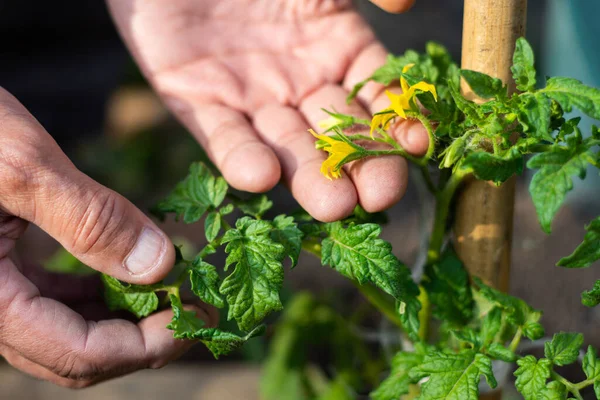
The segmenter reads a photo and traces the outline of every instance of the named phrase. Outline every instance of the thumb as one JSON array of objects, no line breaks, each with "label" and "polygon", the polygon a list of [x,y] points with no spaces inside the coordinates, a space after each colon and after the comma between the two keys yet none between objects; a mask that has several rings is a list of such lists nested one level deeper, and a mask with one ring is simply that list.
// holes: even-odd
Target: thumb
[{"label": "thumb", "polygon": [[0,89],[0,113],[2,120],[0,127],[0,207],[11,214],[36,224],[53,237],[75,256],[90,267],[124,281],[140,284],[154,283],[165,277],[173,266],[175,257],[173,246],[167,236],[145,215],[124,197],[92,180],[75,168],[52,138],[14,97]]},{"label": "thumb", "polygon": [[414,4],[415,0],[369,0],[374,4],[386,11],[392,13],[400,13],[408,11]]}]

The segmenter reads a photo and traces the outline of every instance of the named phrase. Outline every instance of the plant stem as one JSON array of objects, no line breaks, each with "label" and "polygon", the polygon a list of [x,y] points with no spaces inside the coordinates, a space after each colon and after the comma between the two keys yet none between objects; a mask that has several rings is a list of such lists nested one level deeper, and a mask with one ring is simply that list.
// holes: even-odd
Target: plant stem
[{"label": "plant stem", "polygon": [[419,165],[427,165],[427,163],[433,156],[434,150],[435,152],[435,147],[436,141],[433,128],[428,118],[420,113],[408,111],[405,112],[408,117],[418,119],[422,123],[426,130],[429,137],[428,149],[426,153],[420,160]]},{"label": "plant stem", "polygon": [[[372,285],[362,285],[352,279],[352,281],[368,302],[381,312],[392,323],[403,329],[402,323],[397,312],[394,301]],[[302,241],[302,249],[319,258],[321,257],[321,244],[310,241]]]},{"label": "plant stem", "polygon": [[456,191],[466,175],[464,172],[456,171],[450,178],[442,191],[438,192],[436,196],[436,203],[434,219],[434,224],[431,235],[431,238],[428,251],[428,262],[433,262],[439,259],[446,231],[448,217],[452,200]]},{"label": "plant stem", "polygon": [[365,298],[392,323],[402,329],[404,329],[393,300],[375,287],[367,284],[362,285],[355,281],[352,281]]},{"label": "plant stem", "polygon": [[523,332],[521,327],[519,327],[509,346],[509,349],[514,353],[516,352],[520,343],[522,336]]},{"label": "plant stem", "polygon": [[578,386],[572,383],[565,378],[561,376],[561,375],[554,371],[551,372],[551,377],[555,380],[563,384],[567,389],[570,393],[574,395],[576,399],[580,400],[584,400],[580,393]]}]

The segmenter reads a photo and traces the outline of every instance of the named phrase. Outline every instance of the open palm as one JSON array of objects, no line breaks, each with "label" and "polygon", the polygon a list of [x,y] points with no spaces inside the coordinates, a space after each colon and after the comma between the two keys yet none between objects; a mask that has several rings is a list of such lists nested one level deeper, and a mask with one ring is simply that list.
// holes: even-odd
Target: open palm
[{"label": "open palm", "polygon": [[[326,156],[314,149],[314,139],[305,131],[310,127],[317,129],[317,122],[326,117],[321,106],[363,117],[387,104],[381,85],[371,84],[365,87],[355,103],[347,105],[345,101],[349,89],[385,61],[386,52],[367,25],[346,0],[110,0],[109,4],[122,34],[143,71],[168,106],[194,134],[231,185],[242,190],[258,192],[269,190],[282,178],[300,204],[317,219],[327,221],[341,218],[349,214],[358,202],[369,211],[378,211],[393,205],[404,193],[407,177],[405,161],[397,156],[357,162],[346,168],[347,175],[331,183],[319,174],[319,165]],[[397,138],[409,152],[422,153],[427,146],[427,137],[421,125],[413,121],[403,121],[395,130]],[[395,4],[410,2],[395,0]]]}]

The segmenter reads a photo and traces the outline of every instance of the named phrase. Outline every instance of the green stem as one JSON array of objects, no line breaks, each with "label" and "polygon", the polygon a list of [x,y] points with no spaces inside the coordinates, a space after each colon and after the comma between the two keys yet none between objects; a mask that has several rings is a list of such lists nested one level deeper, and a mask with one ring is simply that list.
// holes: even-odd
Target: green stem
[{"label": "green stem", "polygon": [[428,118],[420,113],[408,111],[405,112],[408,117],[418,119],[422,123],[426,130],[429,137],[428,149],[426,153],[420,160],[419,165],[427,165],[428,161],[432,158],[435,150],[435,146],[436,142],[433,128]]},{"label": "green stem", "polygon": [[374,136],[373,137],[365,135],[359,134],[349,134],[345,136],[352,141],[356,140],[375,141],[380,143],[389,144],[390,144],[389,141],[384,138],[381,138]]},{"label": "green stem", "polygon": [[580,393],[579,388],[574,384],[569,381],[553,370],[551,373],[551,377],[555,380],[563,384],[567,389],[570,393],[574,395],[576,399],[580,400],[584,400]]},{"label": "green stem", "polygon": [[367,284],[362,285],[355,281],[352,281],[365,298],[392,323],[402,329],[404,329],[401,321],[395,306],[395,302],[388,296],[375,287]]},{"label": "green stem", "polygon": [[436,197],[436,205],[434,219],[434,224],[431,235],[431,238],[428,251],[428,262],[433,262],[439,259],[446,231],[449,213],[452,200],[456,191],[462,182],[466,175],[465,173],[458,171],[451,176],[443,190],[439,191]]},{"label": "green stem", "polygon": [[[403,329],[402,323],[397,312],[394,301],[378,289],[370,285],[362,285],[353,280],[352,281],[369,303],[371,304],[389,320],[394,324]],[[302,241],[302,249],[319,258],[321,258],[321,244],[311,241]]]},{"label": "green stem", "polygon": [[523,332],[521,327],[519,327],[509,346],[510,351],[514,353],[516,352],[520,343],[522,336]]}]

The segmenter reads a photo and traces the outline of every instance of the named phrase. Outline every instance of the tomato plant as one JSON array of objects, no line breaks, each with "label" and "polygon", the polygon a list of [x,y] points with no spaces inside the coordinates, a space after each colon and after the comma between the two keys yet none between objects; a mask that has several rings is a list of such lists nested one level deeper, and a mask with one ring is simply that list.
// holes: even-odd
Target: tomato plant
[{"label": "tomato plant", "polygon": [[[286,260],[296,269],[302,252],[319,257],[322,263],[354,282],[361,293],[397,331],[397,345],[373,347],[362,340],[354,322],[335,312],[333,308],[305,293],[297,295],[286,308],[276,329],[261,391],[266,399],[321,399],[352,399],[365,390],[375,400],[406,398],[435,399],[478,399],[482,375],[492,389],[497,386],[493,363],[516,363],[516,387],[525,399],[582,399],[581,390],[591,385],[600,397],[600,362],[591,346],[583,359],[584,381],[570,382],[556,368],[576,362],[584,339],[579,333],[559,333],[545,344],[543,358],[517,353],[522,340],[538,340],[545,334],[539,318],[543,315],[522,300],[499,291],[467,273],[451,245],[449,225],[452,200],[467,176],[500,184],[527,168],[535,171],[529,189],[542,229],[550,234],[553,219],[573,185],[573,177],[584,178],[589,165],[600,167],[600,131],[595,126],[587,136],[578,128],[579,118],[565,118],[574,107],[595,119],[600,119],[600,91],[571,78],[549,77],[543,85],[537,83],[533,52],[525,39],[518,39],[511,69],[519,91],[511,96],[502,81],[478,72],[459,69],[443,46],[429,42],[423,55],[413,51],[389,57],[386,64],[353,89],[349,102],[369,80],[388,85],[399,80],[403,94],[388,93],[391,105],[366,120],[328,110],[329,118],[321,123],[324,133],[315,133],[317,150],[329,153],[320,171],[329,179],[340,178],[344,164],[370,157],[401,155],[418,167],[436,203],[425,270],[418,281],[393,253],[391,244],[380,238],[382,217],[357,208],[351,217],[332,223],[320,223],[302,211],[269,219],[263,217],[273,204],[266,195],[248,196],[231,190],[223,178],[215,176],[205,164],[193,164],[187,177],[153,211],[161,218],[170,213],[189,225],[203,220],[207,244],[193,259],[186,260],[178,251],[175,280],[149,286],[129,285],[104,276],[107,304],[114,309],[127,309],[139,317],[147,316],[159,307],[157,292],[166,292],[175,316],[169,326],[176,338],[201,340],[217,357],[229,353],[264,331],[263,319],[283,309],[280,297]],[[195,314],[182,308],[180,288],[187,281],[199,300],[226,310],[227,318],[236,322],[239,333],[204,327]],[[429,148],[423,157],[410,156],[388,133],[393,123],[407,118],[420,120],[429,134]],[[570,255],[558,261],[558,265],[569,268],[585,268],[600,258],[600,217],[589,223],[583,243]],[[309,362],[304,347],[316,341],[330,349],[331,368],[323,369]],[[600,280],[582,296],[584,305],[592,307],[600,303]],[[477,103],[465,98],[460,91],[461,78],[485,102]],[[222,250],[228,255],[223,269],[211,264],[211,256]],[[364,146],[371,140],[386,146],[373,151]],[[382,351],[395,351],[388,367]],[[379,372],[388,369],[390,375],[380,383]],[[232,215],[244,215],[230,225]]]}]

